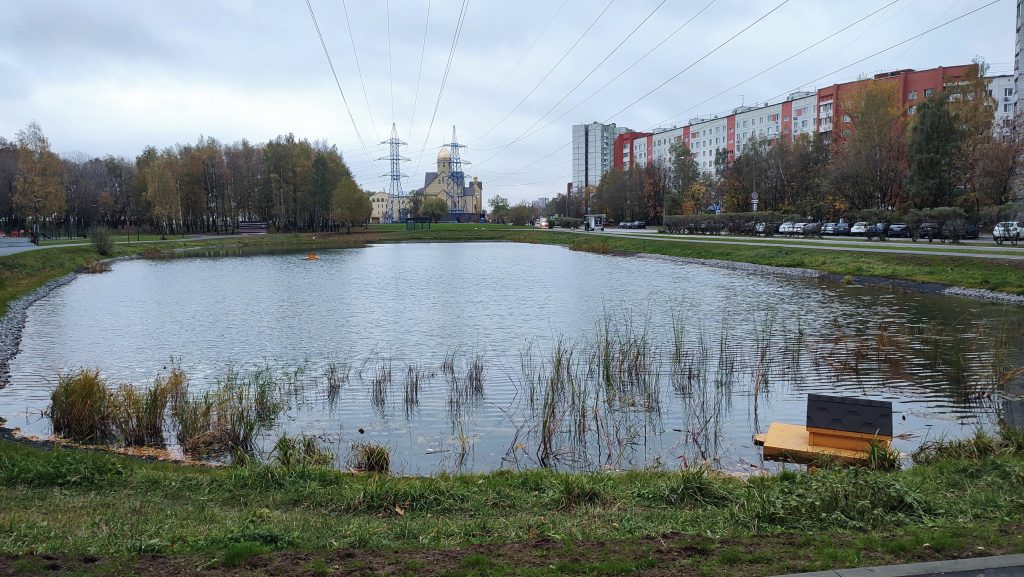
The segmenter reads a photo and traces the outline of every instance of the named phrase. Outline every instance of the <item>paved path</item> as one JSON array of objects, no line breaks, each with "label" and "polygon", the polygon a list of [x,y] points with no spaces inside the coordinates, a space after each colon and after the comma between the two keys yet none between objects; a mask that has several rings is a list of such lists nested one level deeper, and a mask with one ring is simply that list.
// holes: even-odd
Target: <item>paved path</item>
[{"label": "paved path", "polygon": [[[14,238],[6,237],[0,239],[0,257],[33,250],[81,246],[88,246],[90,241],[70,241],[66,243],[52,244],[44,244],[41,246],[32,245],[29,238]],[[146,244],[172,242],[176,242],[184,240],[202,240],[220,238],[231,238],[227,235],[216,236],[206,235],[199,235],[182,238],[178,237],[169,238],[166,240],[150,240],[142,241],[138,240],[128,241],[115,241],[115,244]]]},{"label": "paved path", "polygon": [[0,256],[3,256],[15,254],[39,248],[32,244],[29,238],[19,238],[5,237],[0,239]]},{"label": "paved path", "polygon": [[897,565],[844,569],[790,575],[782,577],[948,577],[1019,577],[1024,575],[1024,555],[1011,555],[983,557],[968,559]]},{"label": "paved path", "polygon": [[[1001,247],[989,246],[985,247],[969,246],[939,245],[936,250],[923,250],[911,248],[903,248],[898,245],[877,243],[869,244],[864,241],[842,241],[845,245],[825,244],[836,241],[809,239],[787,242],[773,242],[769,240],[744,240],[733,237],[711,238],[704,236],[658,234],[653,231],[607,231],[601,232],[572,231],[573,233],[599,236],[612,234],[618,237],[660,241],[665,242],[676,242],[773,247],[782,247],[838,251],[941,256],[966,257],[1003,260],[1024,260],[1024,247]],[[993,252],[977,252],[982,248]]]}]

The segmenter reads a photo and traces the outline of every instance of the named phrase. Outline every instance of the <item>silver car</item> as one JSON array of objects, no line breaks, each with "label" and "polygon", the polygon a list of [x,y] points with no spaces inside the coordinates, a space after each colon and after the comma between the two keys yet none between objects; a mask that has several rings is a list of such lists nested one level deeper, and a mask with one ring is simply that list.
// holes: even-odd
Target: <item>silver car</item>
[{"label": "silver car", "polygon": [[1008,241],[1015,246],[1024,234],[1024,229],[1020,222],[1015,221],[999,222],[994,227],[992,232],[993,240],[1000,245],[1004,242]]}]

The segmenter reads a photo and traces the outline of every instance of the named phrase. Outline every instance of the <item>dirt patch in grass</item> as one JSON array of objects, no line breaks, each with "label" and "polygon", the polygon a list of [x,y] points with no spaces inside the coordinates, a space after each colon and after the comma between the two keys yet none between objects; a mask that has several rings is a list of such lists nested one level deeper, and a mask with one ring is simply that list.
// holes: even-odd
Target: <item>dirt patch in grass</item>
[{"label": "dirt patch in grass", "polygon": [[262,575],[285,576],[327,575],[439,576],[500,575],[635,575],[656,577],[669,576],[739,575],[750,576],[862,566],[964,558],[1015,553],[1024,550],[1023,526],[1007,526],[980,538],[966,529],[925,528],[896,535],[836,535],[778,534],[714,539],[690,535],[674,534],[620,541],[596,542],[563,541],[550,537],[517,543],[434,550],[339,550],[319,552],[276,552],[229,559],[224,555],[190,556],[146,556],[119,558],[103,558],[92,555],[72,556],[37,555],[0,557],[0,576],[37,575],[134,575],[159,577],[185,575]]}]

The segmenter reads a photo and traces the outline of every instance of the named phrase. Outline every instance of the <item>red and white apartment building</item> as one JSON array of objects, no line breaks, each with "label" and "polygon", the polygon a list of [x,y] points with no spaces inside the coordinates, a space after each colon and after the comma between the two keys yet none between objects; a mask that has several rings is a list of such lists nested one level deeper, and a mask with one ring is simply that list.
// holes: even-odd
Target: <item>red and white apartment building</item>
[{"label": "red and white apartment building", "polygon": [[[918,103],[960,80],[970,65],[960,65],[918,71],[909,69],[877,74],[871,78],[833,85],[809,92],[793,92],[784,101],[753,106],[740,106],[727,115],[708,118],[693,118],[686,125],[646,132],[625,132],[615,137],[613,149],[613,166],[618,169],[668,162],[670,145],[681,141],[689,147],[700,169],[707,173],[713,172],[717,151],[724,150],[732,157],[742,154],[745,146],[757,139],[772,141],[782,138],[795,140],[802,134],[821,133],[826,136],[849,118],[842,109],[842,102],[872,82],[896,82],[901,105],[906,115],[913,115]],[[996,100],[995,127],[1004,126],[1013,116],[1016,99],[1013,75],[989,77],[989,94]]]}]

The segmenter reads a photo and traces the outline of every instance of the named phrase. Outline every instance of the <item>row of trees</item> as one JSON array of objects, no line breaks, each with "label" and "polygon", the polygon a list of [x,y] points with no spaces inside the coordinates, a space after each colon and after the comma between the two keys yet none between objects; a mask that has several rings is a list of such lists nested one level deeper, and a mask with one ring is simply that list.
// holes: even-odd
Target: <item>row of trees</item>
[{"label": "row of trees", "polygon": [[324,231],[364,223],[370,218],[371,204],[368,197],[357,185],[337,148],[322,142],[298,141],[291,133],[257,145],[244,140],[233,144],[223,144],[213,138],[199,138],[195,144],[181,144],[159,150],[149,145],[134,160],[113,156],[90,158],[73,155],[65,158],[53,152],[39,124],[34,122],[18,133],[12,142],[0,137],[0,229],[25,228],[30,221],[44,223],[51,234],[73,236],[98,223],[113,227],[146,225],[166,234],[231,232],[240,220],[264,220],[280,231]]},{"label": "row of trees", "polygon": [[663,214],[693,214],[715,209],[735,213],[752,211],[752,193],[757,190],[759,210],[798,214],[818,220],[835,219],[846,214],[867,209],[899,210],[958,207],[975,216],[985,208],[1010,202],[1015,197],[1014,182],[1024,143],[1017,126],[993,127],[995,100],[989,95],[984,63],[976,62],[961,79],[948,83],[944,91],[921,102],[910,116],[903,110],[895,82],[873,81],[841,100],[832,134],[757,140],[746,145],[738,157],[719,150],[711,173],[701,173],[688,148],[680,141],[671,148],[668,163],[608,171],[595,189],[578,194],[592,211],[607,213],[610,219],[660,221]]}]

